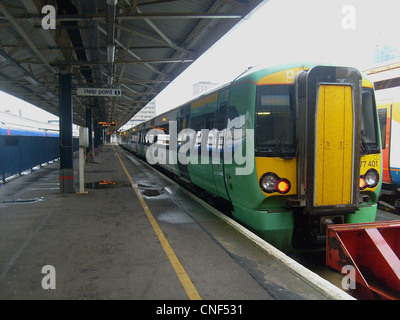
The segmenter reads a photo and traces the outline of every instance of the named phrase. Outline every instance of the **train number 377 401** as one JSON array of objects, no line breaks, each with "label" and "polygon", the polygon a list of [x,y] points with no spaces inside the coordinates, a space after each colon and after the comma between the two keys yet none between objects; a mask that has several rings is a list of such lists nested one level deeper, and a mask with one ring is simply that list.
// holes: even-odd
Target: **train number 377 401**
[{"label": "train number 377 401", "polygon": [[361,168],[370,167],[378,167],[379,163],[377,160],[372,160],[368,161],[360,161],[360,166]]}]

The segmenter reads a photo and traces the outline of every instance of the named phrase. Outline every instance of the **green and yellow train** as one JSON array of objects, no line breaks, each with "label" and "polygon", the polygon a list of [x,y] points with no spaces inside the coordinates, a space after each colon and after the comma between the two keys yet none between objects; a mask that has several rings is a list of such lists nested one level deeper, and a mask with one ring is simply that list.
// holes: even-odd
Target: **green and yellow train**
[{"label": "green and yellow train", "polygon": [[280,250],[299,249],[313,249],[325,246],[326,226],[330,224],[370,222],[375,220],[382,175],[380,136],[373,84],[365,78],[355,68],[316,65],[305,63],[252,69],[227,84],[122,133],[121,146],[148,161],[177,179],[225,203],[231,210],[233,217]]}]

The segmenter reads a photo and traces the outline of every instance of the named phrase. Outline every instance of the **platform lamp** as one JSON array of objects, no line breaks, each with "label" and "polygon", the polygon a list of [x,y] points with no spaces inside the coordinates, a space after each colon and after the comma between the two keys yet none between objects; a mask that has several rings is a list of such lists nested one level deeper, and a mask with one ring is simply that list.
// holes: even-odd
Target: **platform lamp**
[{"label": "platform lamp", "polygon": [[115,46],[114,44],[111,44],[107,45],[107,55],[108,73],[108,85],[110,85],[111,86],[113,82],[113,66],[115,54]]}]

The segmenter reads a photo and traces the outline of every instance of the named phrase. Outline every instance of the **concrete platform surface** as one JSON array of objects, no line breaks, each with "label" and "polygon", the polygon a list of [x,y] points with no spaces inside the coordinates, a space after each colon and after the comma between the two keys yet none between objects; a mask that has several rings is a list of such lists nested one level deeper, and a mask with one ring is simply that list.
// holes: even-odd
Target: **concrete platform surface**
[{"label": "concrete platform surface", "polygon": [[[201,299],[214,300],[312,300],[347,299],[346,294],[324,287],[316,275],[305,276],[286,261],[254,241],[207,207],[196,201],[178,186],[116,145],[106,145],[92,163],[85,165],[86,194],[59,195],[59,164],[55,162],[25,176],[21,176],[0,187],[0,299],[108,299],[171,300]],[[78,192],[78,165],[76,160],[75,167],[75,185]],[[110,186],[96,184],[103,180],[112,181]]]}]

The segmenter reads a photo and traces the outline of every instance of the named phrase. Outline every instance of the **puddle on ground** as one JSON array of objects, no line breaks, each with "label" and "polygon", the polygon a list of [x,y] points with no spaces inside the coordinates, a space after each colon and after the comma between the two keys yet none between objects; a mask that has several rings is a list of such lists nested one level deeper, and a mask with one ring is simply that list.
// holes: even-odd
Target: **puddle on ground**
[{"label": "puddle on ground", "polygon": [[137,184],[138,189],[139,188],[144,188],[142,189],[149,188],[155,188],[155,186],[154,185],[150,185],[142,184],[138,183],[140,184]]},{"label": "puddle on ground", "polygon": [[157,218],[157,220],[173,224],[181,224],[194,223],[194,221],[191,217],[186,214],[178,212],[168,212],[160,214]]},{"label": "puddle on ground", "polygon": [[44,201],[44,198],[42,197],[38,198],[26,199],[16,199],[0,200],[0,204],[25,204],[34,203],[42,201]]},{"label": "puddle on ground", "polygon": [[131,186],[129,181],[120,181],[104,180],[100,180],[102,181],[85,183],[84,187],[87,189],[109,189],[125,187],[129,187]]},{"label": "puddle on ground", "polygon": [[145,196],[151,197],[160,195],[162,193],[158,190],[150,189],[146,189],[148,190],[141,191],[141,194]]},{"label": "puddle on ground", "polygon": [[153,184],[154,185],[148,184],[139,183],[135,185],[139,191],[142,196],[149,197],[155,197],[163,194],[163,188],[161,188]]}]

